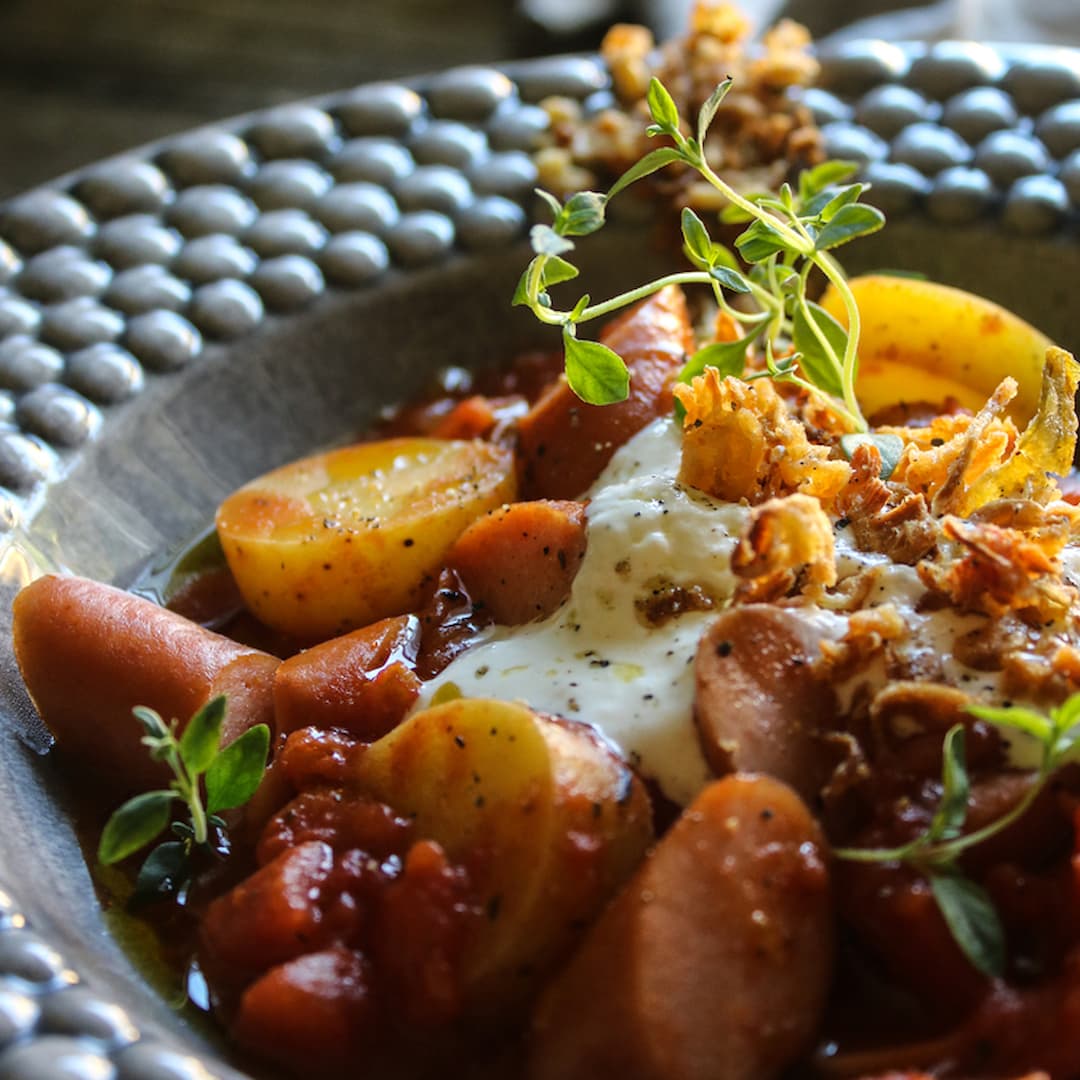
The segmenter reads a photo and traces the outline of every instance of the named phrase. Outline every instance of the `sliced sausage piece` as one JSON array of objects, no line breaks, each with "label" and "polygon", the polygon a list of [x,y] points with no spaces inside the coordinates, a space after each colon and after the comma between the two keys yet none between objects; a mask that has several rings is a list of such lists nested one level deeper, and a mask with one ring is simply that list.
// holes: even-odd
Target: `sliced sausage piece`
[{"label": "sliced sausage piece", "polygon": [[143,730],[132,714],[132,706],[143,705],[157,710],[167,722],[176,718],[182,728],[197,709],[222,692],[229,700],[221,736],[225,745],[257,723],[267,723],[273,732],[272,680],[279,659],[235,642],[136,595],[80,577],[48,575],[33,582],[19,593],[13,604],[13,634],[15,654],[30,696],[61,750],[128,790],[144,790],[171,776],[165,765],[152,762],[141,740]]},{"label": "sliced sausage piece", "polygon": [[684,295],[678,287],[667,287],[633,308],[605,328],[599,339],[623,358],[631,373],[628,399],[615,405],[595,406],[584,404],[570,389],[564,378],[553,384],[519,423],[519,450],[524,472],[523,487],[528,498],[570,499],[579,496],[591,485],[620,445],[658,416],[672,411],[671,383],[693,347],[693,336]]},{"label": "sliced sausage piece", "polygon": [[279,732],[290,732],[306,726],[343,729],[365,741],[375,741],[399,723],[419,695],[421,683],[413,668],[420,641],[420,622],[414,615],[389,618],[319,644],[281,663],[274,680],[274,701]]},{"label": "sliced sausage piece", "polygon": [[448,553],[447,564],[457,572],[473,602],[482,606],[497,624],[518,625],[553,614],[569,595],[571,586],[585,553],[587,529],[584,504],[570,501],[539,500],[508,504],[490,512],[467,528]]},{"label": "sliced sausage piece", "polygon": [[530,1080],[590,1080],[614,1076],[622,1080],[767,1080],[798,1059],[811,1046],[826,998],[832,963],[832,910],[821,830],[792,789],[771,778],[738,775],[710,784],[688,808],[589,932],[569,965],[544,993],[534,1017]]},{"label": "sliced sausage piece", "polygon": [[837,705],[832,687],[815,676],[810,664],[820,653],[820,632],[795,613],[769,604],[737,606],[721,614],[701,639],[695,663],[695,717],[703,753],[717,775],[738,771],[765,773],[789,784],[812,804],[831,770],[832,754],[818,736],[836,716]]}]

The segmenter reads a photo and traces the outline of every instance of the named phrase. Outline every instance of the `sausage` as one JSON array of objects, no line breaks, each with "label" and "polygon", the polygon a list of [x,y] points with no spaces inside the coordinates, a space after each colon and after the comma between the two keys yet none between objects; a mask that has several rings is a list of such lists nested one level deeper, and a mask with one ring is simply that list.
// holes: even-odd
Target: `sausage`
[{"label": "sausage", "polygon": [[716,619],[701,640],[695,662],[695,719],[703,752],[712,769],[721,776],[733,771],[758,772],[773,776],[792,786],[807,801],[814,802],[832,767],[831,753],[818,735],[836,716],[837,705],[832,687],[815,676],[810,663],[818,654],[820,638],[807,621],[792,612],[766,604],[750,604],[729,609]]},{"label": "sausage", "polygon": [[141,741],[143,730],[131,712],[136,704],[156,709],[166,721],[177,719],[181,730],[195,711],[222,692],[228,701],[221,742],[226,745],[257,723],[267,723],[273,732],[272,679],[279,659],[239,644],[140,597],[100,583],[78,577],[49,575],[36,580],[19,593],[13,604],[14,653],[32,701],[62,751],[127,790],[143,790],[165,782],[171,774],[163,764],[153,762]]},{"label": "sausage", "polygon": [[419,695],[421,682],[412,667],[419,647],[420,624],[415,615],[388,618],[315,646],[283,662],[275,674],[273,694],[278,731],[291,732],[306,726],[343,729],[365,741],[372,741],[387,733],[402,719]]},{"label": "sausage", "polygon": [[509,504],[490,512],[468,526],[449,551],[446,563],[457,572],[474,604],[481,605],[497,624],[518,625],[553,614],[569,595],[572,583],[586,551],[585,505],[570,501],[539,500]]},{"label": "sausage", "polygon": [[585,937],[582,947],[543,995],[534,1016],[530,1080],[589,1080],[610,1076],[625,1080],[767,1080],[798,1059],[812,1045],[829,987],[833,950],[830,890],[820,829],[793,790],[772,778],[737,775],[710,784],[688,808]]},{"label": "sausage", "polygon": [[631,373],[629,397],[616,405],[590,406],[578,399],[564,379],[555,382],[519,423],[519,452],[523,470],[524,492],[528,498],[570,499],[578,496],[590,486],[619,447],[649,422],[672,409],[671,385],[677,372],[693,348],[693,336],[684,295],[678,287],[667,287],[628,311],[606,327],[599,339],[623,358]]}]

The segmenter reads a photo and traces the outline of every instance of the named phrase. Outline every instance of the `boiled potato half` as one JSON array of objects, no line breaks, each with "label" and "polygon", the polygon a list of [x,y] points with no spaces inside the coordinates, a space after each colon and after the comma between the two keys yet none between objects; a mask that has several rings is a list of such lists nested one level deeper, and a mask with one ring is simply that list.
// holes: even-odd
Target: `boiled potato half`
[{"label": "boiled potato half", "polygon": [[438,570],[449,547],[472,520],[516,496],[512,452],[484,442],[399,438],[354,445],[297,461],[257,478],[224,500],[215,519],[225,555],[248,608],[268,626],[308,639],[325,638],[415,608],[431,575]]},{"label": "boiled potato half", "polygon": [[[921,400],[939,404],[951,395],[973,411],[981,407],[1003,378],[1011,374],[1017,381],[1020,389],[1009,410],[1021,427],[1034,414],[1039,398],[1046,352],[1052,343],[1049,338],[1011,312],[982,297],[938,283],[896,276],[868,275],[852,279],[849,283],[860,310],[862,326],[857,396],[866,416],[903,401]],[[822,300],[822,306],[846,327],[847,314],[839,294],[830,286]]]},{"label": "boiled potato half", "polygon": [[468,866],[485,915],[467,945],[464,969],[466,1001],[476,1014],[499,1013],[528,998],[552,967],[565,958],[582,930],[637,867],[652,837],[650,802],[641,782],[623,760],[585,726],[537,714],[522,704],[482,699],[459,699],[418,712],[369,748],[360,762],[360,784],[382,801],[415,818],[419,834],[439,841],[452,859]]}]

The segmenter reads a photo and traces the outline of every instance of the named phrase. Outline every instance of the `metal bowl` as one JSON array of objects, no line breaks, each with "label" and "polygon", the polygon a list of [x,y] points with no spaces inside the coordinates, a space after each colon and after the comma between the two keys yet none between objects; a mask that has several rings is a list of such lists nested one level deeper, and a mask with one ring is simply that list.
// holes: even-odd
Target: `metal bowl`
[{"label": "metal bowl", "polygon": [[[198,532],[223,495],[254,474],[361,430],[384,405],[417,392],[441,366],[491,364],[540,339],[541,328],[507,302],[528,254],[525,237],[536,171],[528,153],[547,122],[535,103],[552,92],[576,97],[592,110],[610,102],[607,73],[593,58],[558,58],[508,67],[459,69],[410,83],[373,85],[203,129],[100,164],[0,205],[0,550],[3,626],[0,770],[5,826],[0,832],[0,1080],[72,1077],[154,1080],[238,1076],[214,1038],[176,1013],[110,932],[77,841],[78,808],[46,755],[48,740],[21,686],[10,648],[10,601],[18,587],[39,571],[62,568],[123,585],[153,556]],[[1007,304],[1067,346],[1080,343],[1080,310],[1068,293],[1080,274],[1080,52],[1046,47],[1017,49],[950,42],[927,47],[860,40],[823,54],[823,84],[806,94],[832,155],[857,159],[892,224],[854,250],[850,270],[902,266],[982,293]],[[593,294],[630,283],[645,259],[645,224],[624,221],[580,248]]]}]

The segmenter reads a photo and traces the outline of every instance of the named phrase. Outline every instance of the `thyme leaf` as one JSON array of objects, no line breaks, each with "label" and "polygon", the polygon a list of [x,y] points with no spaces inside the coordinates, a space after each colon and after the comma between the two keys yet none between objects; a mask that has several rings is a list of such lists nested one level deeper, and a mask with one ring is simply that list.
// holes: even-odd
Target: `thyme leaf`
[{"label": "thyme leaf", "polygon": [[[795,383],[820,397],[854,433],[868,430],[854,393],[860,325],[855,299],[831,250],[883,226],[881,212],[859,201],[867,186],[857,183],[841,186],[858,168],[848,162],[827,162],[801,174],[797,192],[785,183],[779,191],[748,195],[736,191],[712,169],[703,152],[708,130],[732,85],[730,78],[719,84],[699,111],[695,137],[690,137],[671,93],[654,77],[646,95],[652,121],[645,133],[668,141],[633,164],[605,194],[581,191],[562,203],[548,192],[538,192],[552,211],[552,224],[535,226],[531,234],[534,257],[518,283],[513,303],[529,307],[538,320],[562,329],[568,382],[575,392],[590,404],[610,404],[626,399],[629,385],[624,366],[614,363],[610,349],[588,347],[578,334],[578,326],[641,300],[670,284],[702,284],[711,290],[718,306],[742,329],[742,335],[762,351],[768,376]],[[570,258],[575,238],[603,227],[608,202],[632,184],[672,164],[692,169],[727,199],[720,221],[747,223],[734,246],[751,273],[744,273],[730,249],[714,240],[701,218],[688,208],[682,212],[681,226],[685,252],[693,270],[663,277],[596,304],[580,301],[566,310],[555,307],[549,288],[577,276]],[[847,330],[807,299],[809,272],[817,269],[830,281],[843,301],[848,318]],[[737,365],[737,351],[725,348],[710,354],[732,371]],[[699,352],[683,371],[699,373],[710,360]],[[725,294],[746,295],[753,309],[732,307]]]},{"label": "thyme leaf", "polygon": [[977,970],[991,977],[1002,974],[1006,958],[1004,931],[988,893],[965,875],[958,861],[966,851],[997,835],[1024,816],[1059,767],[1080,755],[1080,692],[1044,715],[1028,708],[969,705],[967,711],[974,717],[996,726],[1019,732],[1037,744],[1041,761],[1026,792],[1008,811],[975,831],[964,832],[971,789],[966,768],[964,726],[958,723],[951,728],[944,739],[940,801],[927,829],[908,843],[894,848],[834,848],[835,857],[858,862],[900,862],[913,866],[926,876],[940,911],[960,949]]},{"label": "thyme leaf", "polygon": [[[105,866],[126,859],[168,831],[179,839],[163,841],[149,853],[137,875],[134,898],[138,901],[180,894],[190,879],[192,855],[197,851],[212,851],[224,843],[224,823],[215,813],[244,804],[254,794],[264,774],[269,747],[269,730],[265,724],[256,725],[226,747],[219,745],[227,701],[220,695],[195,712],[178,738],[176,720],[168,725],[156,711],[139,705],[132,712],[144,730],[142,741],[154,761],[166,763],[174,776],[168,788],[143,793],[128,800],[110,816],[99,841],[98,860]],[[170,820],[175,803],[184,803],[188,820]],[[216,845],[211,843],[212,828],[222,834]]]}]

